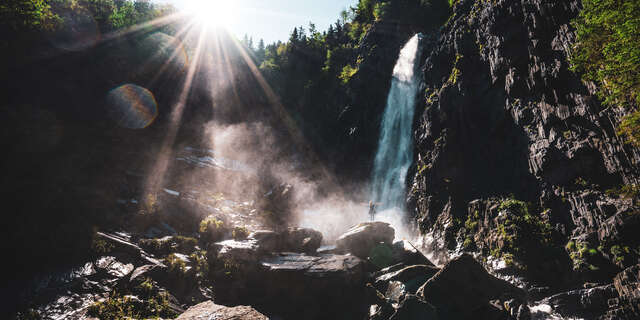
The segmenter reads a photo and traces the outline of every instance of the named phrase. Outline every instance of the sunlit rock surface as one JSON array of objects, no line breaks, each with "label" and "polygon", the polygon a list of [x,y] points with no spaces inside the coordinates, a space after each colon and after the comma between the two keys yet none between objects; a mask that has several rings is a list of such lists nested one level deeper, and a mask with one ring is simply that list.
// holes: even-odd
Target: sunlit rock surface
[{"label": "sunlit rock surface", "polygon": [[236,320],[268,320],[269,318],[248,306],[227,307],[225,306],[217,305],[211,301],[206,301],[189,308],[186,312],[180,315],[176,320],[200,320],[205,319]]},{"label": "sunlit rock surface", "polygon": [[336,240],[337,249],[342,251],[349,252],[361,258],[365,258],[369,256],[372,250],[381,243],[389,245],[393,243],[395,231],[388,223],[380,222],[365,222],[353,227]]}]

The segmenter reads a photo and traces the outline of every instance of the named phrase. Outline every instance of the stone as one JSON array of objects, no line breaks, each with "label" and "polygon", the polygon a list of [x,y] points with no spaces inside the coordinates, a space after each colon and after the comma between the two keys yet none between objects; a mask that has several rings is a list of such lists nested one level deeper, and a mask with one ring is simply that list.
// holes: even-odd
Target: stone
[{"label": "stone", "polygon": [[282,239],[283,237],[282,251],[299,252],[314,253],[321,245],[323,236],[321,232],[308,228],[289,227],[283,234]]},{"label": "stone", "polygon": [[382,243],[389,245],[393,243],[395,232],[393,228],[388,223],[382,222],[363,222],[349,229],[347,232],[340,236],[336,242],[337,249],[344,252],[348,252],[356,256],[364,259],[368,257],[373,249],[377,246]]},{"label": "stone", "polygon": [[406,265],[429,265],[433,266],[433,263],[427,258],[410,242],[406,240],[400,240],[393,243],[392,248],[392,258],[393,264],[398,263],[402,263]]},{"label": "stone", "polygon": [[594,318],[605,313],[608,309],[608,300],[618,297],[615,287],[610,284],[607,285],[584,289],[573,290],[557,294],[542,300],[542,302],[551,306],[556,313],[568,318]]},{"label": "stone", "polygon": [[495,313],[489,302],[493,300],[507,301],[513,299],[524,302],[526,296],[524,291],[503,280],[497,278],[491,275],[470,255],[464,254],[449,262],[419,289],[416,295],[435,306],[440,316],[446,319],[474,319],[473,315],[477,312],[484,312]]},{"label": "stone", "polygon": [[229,307],[217,305],[211,301],[206,301],[189,308],[175,320],[195,320],[208,319],[241,320],[268,320],[269,318],[249,306],[243,306]]},{"label": "stone", "polygon": [[437,273],[440,269],[436,267],[427,265],[414,265],[399,270],[386,273],[377,277],[375,281],[375,287],[383,292],[387,290],[387,284],[393,282],[399,282],[403,284],[406,291],[415,294],[418,289],[428,280]]},{"label": "stone", "polygon": [[322,315],[330,318],[341,313],[349,314],[364,305],[359,301],[364,300],[365,280],[364,261],[354,256],[348,255],[323,254],[314,256],[301,253],[277,253],[272,255],[264,256],[259,261],[259,268],[239,274],[232,272],[230,276],[223,276],[218,279],[213,279],[217,302],[231,305],[239,303],[247,303],[273,314],[277,314],[287,318],[319,319]]},{"label": "stone", "polygon": [[248,239],[252,239],[257,241],[258,246],[263,250],[268,252],[272,252],[279,251],[281,245],[282,239],[281,234],[274,231],[268,230],[258,230],[251,233],[248,237]]},{"label": "stone", "polygon": [[241,264],[256,264],[258,260],[265,252],[261,250],[257,240],[252,240],[250,239],[241,241],[233,240],[228,240],[216,243],[211,246],[211,250],[217,253],[217,261],[230,262]]}]

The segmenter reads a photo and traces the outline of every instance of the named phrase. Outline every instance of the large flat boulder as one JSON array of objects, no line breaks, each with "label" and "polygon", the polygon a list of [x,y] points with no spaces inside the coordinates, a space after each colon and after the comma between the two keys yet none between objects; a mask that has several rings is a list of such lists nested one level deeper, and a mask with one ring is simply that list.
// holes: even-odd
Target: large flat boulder
[{"label": "large flat boulder", "polygon": [[269,318],[252,308],[248,306],[224,307],[226,306],[217,305],[211,301],[205,301],[190,308],[175,320],[197,320],[208,319],[241,320],[268,320]]},{"label": "large flat boulder", "polygon": [[260,258],[258,267],[249,271],[238,274],[233,271],[229,275],[223,274],[220,278],[214,279],[216,302],[231,305],[242,303],[251,305],[275,315],[279,315],[286,319],[332,319],[341,314],[350,314],[354,308],[359,308],[364,305],[359,301],[364,298],[363,293],[366,279],[364,261],[354,256],[330,254],[310,255],[299,253],[277,253],[270,255],[266,255]]},{"label": "large flat boulder", "polygon": [[476,319],[474,315],[489,313],[494,313],[490,301],[498,300],[504,302],[514,299],[524,304],[526,295],[524,291],[503,280],[497,278],[491,275],[470,255],[464,254],[447,263],[443,268],[430,279],[418,290],[417,295],[437,308],[439,316],[446,319]]},{"label": "large flat boulder", "polygon": [[395,231],[388,223],[382,222],[363,222],[349,229],[347,232],[340,236],[336,242],[337,250],[344,252],[348,252],[358,257],[365,259],[371,254],[372,250],[382,243],[392,246],[395,235]]}]

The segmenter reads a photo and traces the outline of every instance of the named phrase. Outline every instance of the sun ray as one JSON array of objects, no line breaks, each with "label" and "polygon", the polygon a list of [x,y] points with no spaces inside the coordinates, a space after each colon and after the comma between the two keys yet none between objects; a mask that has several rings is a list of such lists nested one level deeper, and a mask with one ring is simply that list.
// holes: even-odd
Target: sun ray
[{"label": "sun ray", "polygon": [[283,123],[286,129],[296,145],[306,154],[310,156],[316,165],[317,164],[323,175],[331,185],[339,191],[341,191],[341,185],[337,182],[335,178],[323,164],[311,145],[307,143],[302,132],[297,126],[295,122],[282,103],[280,99],[262,75],[260,71],[242,45],[237,41],[233,41],[239,52],[268,99],[270,105]]},{"label": "sun ray", "polygon": [[[174,38],[171,43],[173,45],[178,45],[172,54],[162,66],[155,74],[152,78],[148,83],[147,87],[152,87],[166,70],[169,66],[171,61],[173,61],[181,52],[181,46],[178,46],[181,44],[180,37],[187,33],[191,30],[193,30],[194,22],[188,23],[174,35]],[[187,66],[189,63],[187,60]]]},{"label": "sun ray", "polygon": [[172,147],[175,141],[176,136],[181,124],[182,117],[193,82],[202,53],[202,49],[206,33],[206,29],[201,29],[199,37],[192,62],[189,66],[188,72],[182,89],[177,101],[174,106],[169,118],[169,124],[168,131],[165,137],[157,160],[148,177],[145,190],[147,194],[156,194],[160,188],[165,176],[167,170],[170,157],[172,153]]}]

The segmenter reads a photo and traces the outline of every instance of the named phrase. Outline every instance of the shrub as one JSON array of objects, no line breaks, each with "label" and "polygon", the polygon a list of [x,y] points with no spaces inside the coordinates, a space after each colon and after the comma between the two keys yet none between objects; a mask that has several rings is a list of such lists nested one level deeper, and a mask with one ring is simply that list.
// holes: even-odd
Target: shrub
[{"label": "shrub", "polygon": [[209,217],[201,221],[199,228],[199,232],[202,240],[206,242],[212,242],[219,241],[223,239],[227,231],[224,222],[214,217]]},{"label": "shrub", "polygon": [[152,317],[175,318],[178,314],[170,307],[167,293],[160,293],[148,299],[141,300],[133,296],[122,296],[114,292],[109,298],[101,302],[97,302],[88,308],[88,315],[103,320],[120,320],[130,318],[139,319],[143,318],[147,319]]},{"label": "shrub", "polygon": [[187,270],[187,266],[185,261],[184,261],[174,254],[169,254],[164,260],[164,261],[168,268],[169,273],[181,276],[185,274]]},{"label": "shrub", "polygon": [[570,58],[573,70],[581,73],[585,79],[596,82],[599,86],[599,94],[604,100],[604,104],[623,106],[631,103],[640,104],[640,46],[636,45],[640,42],[640,2],[633,0],[583,0],[583,9],[580,14],[573,22],[577,35],[577,41]]},{"label": "shrub", "polygon": [[237,226],[233,228],[232,235],[233,239],[238,240],[243,240],[247,238],[249,234],[249,232],[247,228],[245,227],[241,227]]},{"label": "shrub", "polygon": [[[577,41],[570,57],[571,69],[581,74],[585,80],[594,81],[598,86],[598,95],[603,101],[605,105],[615,106],[632,109],[640,105],[640,46],[636,45],[640,42],[640,2],[635,0],[583,0],[583,9],[580,14],[573,22],[577,35]],[[626,142],[636,146],[640,146],[640,111],[632,111],[624,117],[618,129],[617,133],[625,138]]]}]

